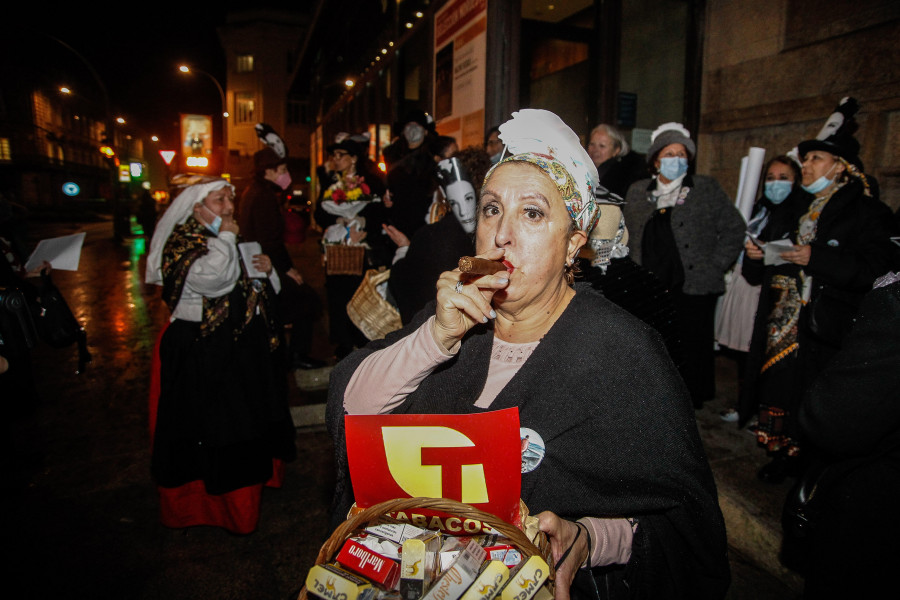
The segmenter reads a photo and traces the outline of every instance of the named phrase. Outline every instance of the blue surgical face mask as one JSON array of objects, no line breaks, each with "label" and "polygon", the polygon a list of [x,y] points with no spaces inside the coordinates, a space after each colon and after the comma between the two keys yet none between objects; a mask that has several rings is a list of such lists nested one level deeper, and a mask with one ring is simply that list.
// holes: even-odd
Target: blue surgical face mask
[{"label": "blue surgical face mask", "polygon": [[686,172],[688,168],[688,159],[681,157],[665,157],[660,159],[660,165],[659,170],[661,175],[671,181],[675,180]]},{"label": "blue surgical face mask", "polygon": [[214,234],[218,235],[221,227],[222,220],[220,216],[216,216],[211,224],[206,224],[206,227],[211,230]]},{"label": "blue surgical face mask", "polygon": [[791,192],[793,187],[793,183],[785,180],[774,180],[770,181],[765,181],[764,194],[773,204],[779,204],[783,202]]},{"label": "blue surgical face mask", "polygon": [[[827,174],[820,177],[811,184],[809,186],[800,184],[802,188],[809,193],[815,194],[825,189],[833,183],[833,180],[828,178]],[[837,163],[835,163],[829,171],[828,174],[836,167]]]}]

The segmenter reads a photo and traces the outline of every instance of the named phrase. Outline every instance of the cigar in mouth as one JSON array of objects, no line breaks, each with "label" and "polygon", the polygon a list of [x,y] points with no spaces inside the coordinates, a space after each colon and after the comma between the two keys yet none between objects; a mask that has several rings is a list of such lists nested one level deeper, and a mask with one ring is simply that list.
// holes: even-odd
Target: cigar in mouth
[{"label": "cigar in mouth", "polygon": [[471,274],[486,275],[490,275],[500,271],[508,271],[508,266],[504,262],[474,257],[463,256],[459,260],[459,268],[461,272]]}]

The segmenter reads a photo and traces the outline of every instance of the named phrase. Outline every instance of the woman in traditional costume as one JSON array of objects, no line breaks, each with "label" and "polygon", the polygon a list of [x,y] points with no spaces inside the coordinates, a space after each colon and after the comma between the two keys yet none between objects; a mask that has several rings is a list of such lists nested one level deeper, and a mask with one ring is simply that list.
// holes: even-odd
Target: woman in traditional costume
[{"label": "woman in traditional costume", "polygon": [[[234,218],[234,188],[224,180],[206,178],[185,188],[162,217],[153,238],[147,264],[147,282],[162,285],[163,298],[173,314],[159,341],[158,411],[153,405],[155,393],[151,393],[151,426],[153,438],[152,472],[159,486],[162,524],[178,528],[196,525],[215,525],[236,533],[250,533],[257,527],[262,485],[280,486],[284,462],[295,458],[295,432],[287,404],[286,383],[278,366],[282,337],[273,306],[280,282],[268,256],[261,254],[252,257],[252,265],[243,264],[238,246],[238,227]],[[250,278],[251,266],[266,276]]]},{"label": "woman in traditional costume", "polygon": [[[769,287],[769,300],[758,309],[757,320],[763,319],[764,327],[757,325],[749,354],[763,358],[748,368],[748,385],[752,386],[752,398],[759,406],[758,441],[773,459],[759,471],[759,478],[776,484],[802,471],[801,437],[797,429],[796,414],[802,395],[840,349],[844,338],[852,326],[860,303],[876,279],[894,267],[895,249],[890,238],[898,234],[890,209],[874,198],[859,158],[859,142],[852,136],[853,121],[849,120],[831,136],[801,142],[798,147],[802,159],[802,188],[813,197],[791,228],[792,247],[779,255],[786,264],[766,267],[764,287]],[[746,242],[744,268],[761,268],[764,252],[752,242]]]}]

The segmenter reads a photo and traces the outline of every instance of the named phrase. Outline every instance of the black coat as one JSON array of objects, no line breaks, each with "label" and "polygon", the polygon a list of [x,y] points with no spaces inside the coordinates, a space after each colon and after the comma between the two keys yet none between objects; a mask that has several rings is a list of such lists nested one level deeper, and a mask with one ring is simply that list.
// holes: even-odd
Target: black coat
[{"label": "black coat", "polygon": [[804,439],[829,466],[816,491],[815,501],[821,521],[813,532],[806,575],[806,597],[873,597],[895,580],[897,541],[900,536],[900,516],[897,511],[897,499],[900,495],[900,282],[869,292],[864,299],[854,325],[844,340],[842,348],[804,397],[798,417]]},{"label": "black coat", "polygon": [[[577,284],[574,298],[523,366],[497,396],[489,410],[518,407],[521,425],[539,432],[547,449],[540,467],[522,476],[522,498],[532,514],[549,509],[566,518],[617,516],[635,517],[638,523],[629,563],[624,572],[634,598],[722,598],[729,584],[729,573],[724,525],[712,475],[701,444],[687,391],[656,332],[584,284]],[[491,323],[468,331],[456,356],[429,375],[395,412],[402,413],[473,413],[482,410],[474,406],[487,378],[493,337]],[[411,333],[435,313],[432,302],[406,327],[348,356],[332,373],[326,420],[335,442],[339,472],[333,515],[340,520],[352,501],[343,431],[343,392],[363,358]]]}]

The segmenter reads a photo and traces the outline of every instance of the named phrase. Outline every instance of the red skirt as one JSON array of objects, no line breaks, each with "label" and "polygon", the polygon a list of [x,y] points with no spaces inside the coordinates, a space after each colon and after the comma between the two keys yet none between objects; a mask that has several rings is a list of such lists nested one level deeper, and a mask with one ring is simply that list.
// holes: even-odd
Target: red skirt
[{"label": "red skirt", "polygon": [[[223,528],[233,533],[244,534],[250,533],[256,529],[259,517],[260,500],[263,484],[259,484],[237,489],[224,494],[212,495],[207,493],[203,481],[197,480],[175,488],[166,488],[157,486],[160,502],[160,520],[163,525],[172,528],[182,528],[199,525],[209,525]],[[149,422],[151,446],[154,436],[161,382],[160,371],[159,345],[168,323],[160,331],[154,349],[151,366],[151,377],[149,397]],[[268,487],[281,488],[284,472],[284,462],[278,459],[273,459],[273,476],[264,485]]]}]

